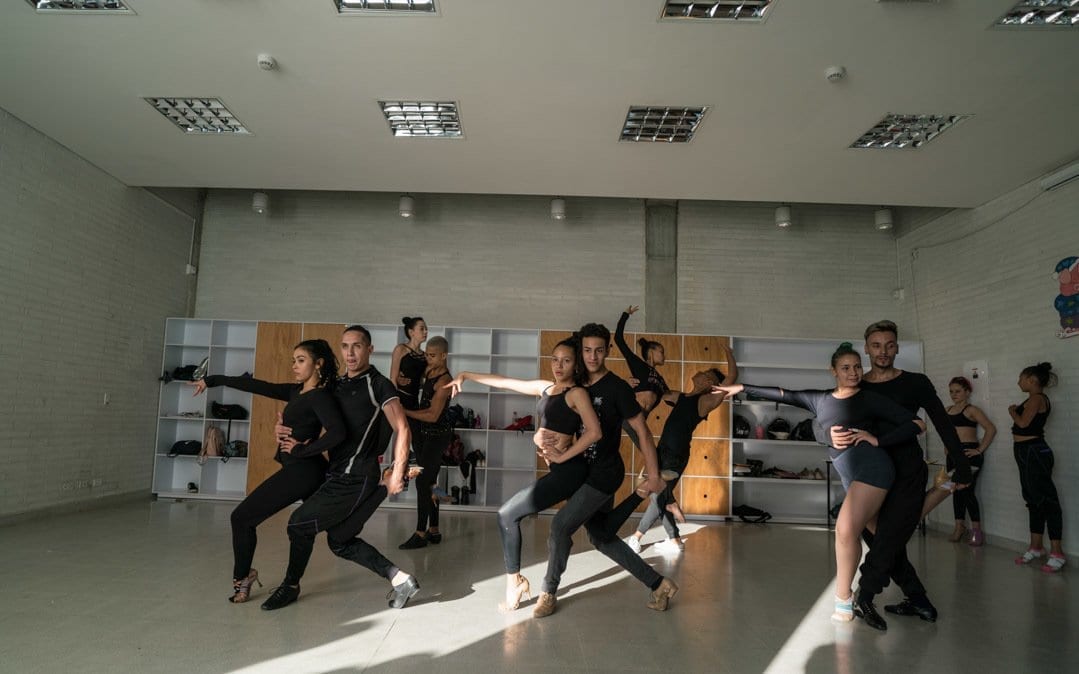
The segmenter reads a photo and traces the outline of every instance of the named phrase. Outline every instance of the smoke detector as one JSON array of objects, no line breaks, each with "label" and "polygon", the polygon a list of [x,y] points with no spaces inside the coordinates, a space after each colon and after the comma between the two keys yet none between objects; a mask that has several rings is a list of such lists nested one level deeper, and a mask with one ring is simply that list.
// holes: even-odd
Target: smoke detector
[{"label": "smoke detector", "polygon": [[832,66],[826,69],[825,74],[827,81],[834,83],[841,81],[846,77],[846,69],[841,66]]},{"label": "smoke detector", "polygon": [[277,67],[277,63],[274,57],[268,54],[259,54],[257,58],[257,64],[260,69],[268,71],[275,70]]}]

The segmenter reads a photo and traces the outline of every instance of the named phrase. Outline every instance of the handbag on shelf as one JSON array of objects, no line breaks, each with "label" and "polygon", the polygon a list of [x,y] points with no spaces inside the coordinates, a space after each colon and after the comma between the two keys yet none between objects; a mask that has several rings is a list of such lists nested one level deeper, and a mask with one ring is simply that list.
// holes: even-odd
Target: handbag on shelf
[{"label": "handbag on shelf", "polygon": [[224,433],[218,426],[210,425],[205,429],[201,452],[199,452],[197,462],[201,465],[205,464],[208,459],[222,456],[222,451],[226,442]]},{"label": "handbag on shelf", "polygon": [[174,442],[166,456],[173,458],[177,456],[196,456],[200,453],[202,446],[201,442],[194,440],[187,440]]},{"label": "handbag on shelf", "polygon": [[248,417],[248,410],[239,404],[226,404],[215,402],[211,402],[211,415],[215,418],[229,420],[246,420]]}]

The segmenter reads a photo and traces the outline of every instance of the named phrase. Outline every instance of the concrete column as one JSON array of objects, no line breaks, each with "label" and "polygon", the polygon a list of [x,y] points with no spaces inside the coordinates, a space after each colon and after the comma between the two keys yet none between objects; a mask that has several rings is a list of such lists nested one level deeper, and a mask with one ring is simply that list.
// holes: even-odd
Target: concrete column
[{"label": "concrete column", "polygon": [[645,206],[646,254],[644,311],[645,315],[645,330],[652,332],[677,333],[677,290],[678,286],[677,271],[677,202],[648,201]]}]

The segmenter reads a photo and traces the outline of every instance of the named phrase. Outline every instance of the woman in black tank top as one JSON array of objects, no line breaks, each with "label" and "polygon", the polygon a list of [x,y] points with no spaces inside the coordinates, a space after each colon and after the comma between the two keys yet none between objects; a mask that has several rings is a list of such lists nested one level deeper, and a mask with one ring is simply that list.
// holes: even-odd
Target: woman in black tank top
[{"label": "woman in black tank top", "polygon": [[[976,483],[984,462],[983,454],[996,437],[996,428],[981,409],[969,402],[972,387],[971,382],[964,377],[955,377],[949,383],[949,394],[953,404],[947,411],[950,419],[955,427],[965,453],[971,463],[973,479],[968,488],[953,493],[953,507],[955,526],[949,541],[958,542],[966,537],[966,517],[969,512],[971,523],[969,545],[976,547],[984,545],[984,535],[981,527],[980,506],[975,493]],[[946,469],[951,472],[956,466],[948,456]],[[952,492],[936,488],[935,492],[945,497]],[[982,439],[977,438],[979,425],[985,430]]]},{"label": "woman in black tank top", "polygon": [[406,342],[397,345],[392,354],[389,378],[399,392],[402,405],[405,409],[419,409],[419,392],[427,366],[427,361],[422,346],[427,339],[428,329],[423,317],[404,317],[402,321],[405,329]]},{"label": "woman in black tank top", "polygon": [[498,511],[507,577],[506,598],[499,606],[502,611],[515,611],[524,596],[530,596],[530,582],[520,574],[521,558],[520,521],[525,517],[547,509],[572,496],[588,477],[588,465],[582,453],[602,436],[598,418],[586,390],[579,385],[586,370],[581,359],[579,341],[571,338],[556,345],[551,356],[552,380],[522,380],[494,374],[462,372],[445,387],[456,395],[467,380],[488,386],[540,397],[536,413],[537,438],[545,431],[556,433],[559,441],[555,447],[537,447],[537,454],[544,459],[550,470],[535,483],[509,498]]},{"label": "woman in black tank top", "polygon": [[1044,438],[1044,428],[1051,411],[1051,404],[1043,390],[1056,384],[1057,378],[1050,363],[1044,362],[1025,368],[1021,373],[1018,383],[1020,390],[1029,395],[1023,403],[1009,406],[1008,411],[1013,423],[1014,454],[1019,470],[1022,495],[1028,509],[1030,536],[1029,548],[1015,560],[1016,564],[1025,565],[1041,558],[1045,553],[1043,546],[1043,532],[1047,527],[1052,548],[1048,560],[1041,568],[1048,573],[1058,573],[1066,563],[1061,541],[1063,528],[1061,504],[1051,474],[1054,463],[1053,452]]}]

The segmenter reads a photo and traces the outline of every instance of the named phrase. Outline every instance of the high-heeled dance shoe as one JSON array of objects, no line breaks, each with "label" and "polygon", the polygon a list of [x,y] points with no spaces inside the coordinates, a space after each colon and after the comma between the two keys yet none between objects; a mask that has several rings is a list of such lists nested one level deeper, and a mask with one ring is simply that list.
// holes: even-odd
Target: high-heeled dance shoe
[{"label": "high-heeled dance shoe", "polygon": [[972,547],[980,547],[984,545],[985,538],[983,531],[979,528],[972,528],[970,534],[970,539],[967,544]]},{"label": "high-heeled dance shoe", "polygon": [[425,537],[428,542],[436,545],[442,542],[442,534],[439,532],[433,532],[427,529]]},{"label": "high-heeled dance shoe", "polygon": [[529,580],[518,573],[516,585],[512,589],[507,591],[506,601],[500,602],[498,607],[500,612],[507,613],[516,610],[520,605],[522,598],[531,599]]},{"label": "high-heeled dance shoe", "polygon": [[543,592],[539,595],[538,601],[533,609],[533,618],[541,618],[549,616],[555,612],[557,605],[556,597],[553,593]]},{"label": "high-heeled dance shoe", "polygon": [[967,531],[965,524],[959,524],[957,523],[954,528],[952,533],[947,540],[950,542],[958,542],[964,539],[966,535]]},{"label": "high-heeled dance shoe", "polygon": [[232,603],[243,603],[249,600],[252,587],[254,583],[258,583],[259,587],[264,586],[259,579],[257,570],[251,569],[246,577],[239,579],[234,579],[233,584],[233,594],[227,600]]}]

